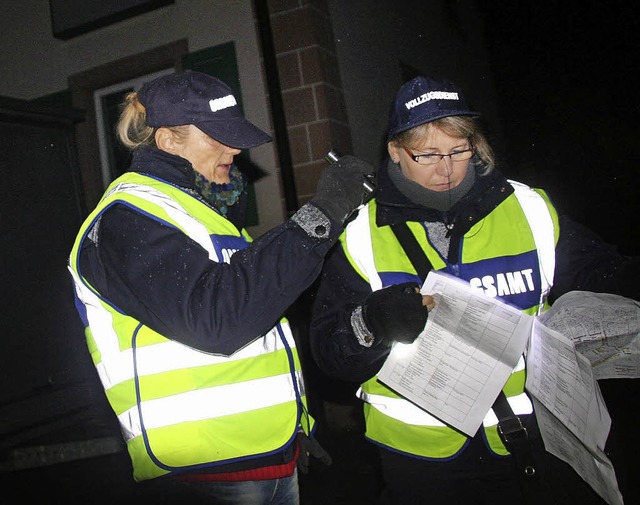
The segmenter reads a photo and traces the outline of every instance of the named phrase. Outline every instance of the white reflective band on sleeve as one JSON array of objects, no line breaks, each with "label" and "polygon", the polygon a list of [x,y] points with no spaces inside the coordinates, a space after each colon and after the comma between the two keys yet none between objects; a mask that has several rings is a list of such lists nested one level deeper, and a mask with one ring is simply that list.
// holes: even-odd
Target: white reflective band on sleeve
[{"label": "white reflective band on sleeve", "polygon": [[555,245],[554,224],[545,201],[538,193],[531,188],[519,182],[508,180],[514,188],[514,193],[524,212],[533,235],[538,255],[541,280],[541,296],[539,304],[539,314],[542,310],[544,302],[553,284],[555,265]]},{"label": "white reflective band on sleeve", "polygon": [[209,233],[203,225],[189,214],[174,200],[165,194],[148,186],[128,183],[121,183],[115,189],[115,191],[122,191],[134,196],[144,199],[161,207],[166,211],[168,215],[182,226],[189,237],[198,242],[201,246],[207,250],[210,259],[217,262],[221,261],[214,249]]},{"label": "white reflective band on sleeve", "polygon": [[[522,394],[506,398],[508,401],[514,414],[519,415],[531,414],[533,411],[533,407],[529,397],[524,393],[520,393]],[[483,425],[486,427],[493,426],[498,424],[498,420],[496,415],[491,408],[483,420]]]},{"label": "white reflective band on sleeve", "polygon": [[[382,282],[375,266],[369,218],[369,209],[367,205],[361,208],[357,217],[346,227],[346,243],[349,254],[356,263],[358,267],[367,277],[373,292],[382,288]],[[357,255],[352,254],[354,251],[358,251]]]},{"label": "white reflective band on sleeve", "polygon": [[377,410],[386,415],[404,423],[421,426],[431,426],[444,427],[446,425],[412,403],[403,399],[365,393],[360,387],[356,394],[364,401],[368,403]]},{"label": "white reflective band on sleeve", "polygon": [[[193,391],[164,398],[143,402],[141,406],[144,419],[144,425],[146,430],[182,423],[230,415],[289,402],[297,400],[292,382],[292,375],[287,373],[281,375]],[[118,416],[125,441],[141,435],[142,429],[137,407],[134,407]],[[296,372],[297,382],[302,385],[301,372]]]}]

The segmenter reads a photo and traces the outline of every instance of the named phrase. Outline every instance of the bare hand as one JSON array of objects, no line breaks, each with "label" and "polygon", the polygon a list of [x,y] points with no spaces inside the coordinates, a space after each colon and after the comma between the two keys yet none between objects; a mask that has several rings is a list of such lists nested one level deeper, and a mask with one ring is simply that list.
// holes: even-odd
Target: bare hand
[{"label": "bare hand", "polygon": [[435,299],[433,296],[429,295],[423,295],[423,297],[422,304],[430,311],[434,309],[436,304]]}]

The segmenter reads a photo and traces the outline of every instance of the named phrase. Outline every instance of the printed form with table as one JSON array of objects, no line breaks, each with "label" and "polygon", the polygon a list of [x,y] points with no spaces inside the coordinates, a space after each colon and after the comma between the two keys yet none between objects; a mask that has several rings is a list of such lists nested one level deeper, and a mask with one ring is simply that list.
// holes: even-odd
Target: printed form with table
[{"label": "printed form with table", "polygon": [[637,301],[615,295],[576,291],[560,296],[549,310],[538,316],[527,315],[517,308],[485,295],[465,282],[447,274],[431,271],[420,291],[435,296],[437,306],[430,313],[425,329],[412,345],[396,344],[378,375],[382,382],[419,408],[469,436],[474,436],[511,373],[525,356],[527,371],[526,389],[533,402],[539,427],[546,450],[567,463],[610,505],[623,504],[613,467],[603,450],[612,424],[596,379],[607,378],[638,378],[640,374],[640,305]]}]

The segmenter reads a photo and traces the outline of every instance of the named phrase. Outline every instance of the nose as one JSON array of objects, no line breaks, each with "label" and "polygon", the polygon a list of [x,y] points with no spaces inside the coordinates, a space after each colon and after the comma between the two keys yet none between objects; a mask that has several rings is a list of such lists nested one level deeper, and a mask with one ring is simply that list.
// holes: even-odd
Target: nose
[{"label": "nose", "polygon": [[449,156],[443,156],[441,160],[436,164],[436,173],[439,175],[446,176],[446,177],[450,176],[453,170],[453,162]]}]

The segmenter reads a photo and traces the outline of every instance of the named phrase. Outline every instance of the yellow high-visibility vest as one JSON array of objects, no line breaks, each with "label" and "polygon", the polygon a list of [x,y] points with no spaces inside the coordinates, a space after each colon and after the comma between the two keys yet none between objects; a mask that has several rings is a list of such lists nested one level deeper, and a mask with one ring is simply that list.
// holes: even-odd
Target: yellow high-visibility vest
[{"label": "yellow high-visibility vest", "polygon": [[122,204],[182,231],[206,250],[212,262],[228,262],[233,251],[249,246],[251,238],[197,199],[178,188],[157,179],[136,173],[126,173],[111,184],[99,204],[82,225],[69,257],[69,269],[73,278],[80,314],[84,322],[87,345],[111,406],[117,416],[132,461],[135,480],[151,479],[168,473],[227,463],[277,453],[292,443],[299,428],[310,431],[313,421],[307,414],[303,380],[295,343],[288,322],[284,318],[270,331],[228,357],[199,351],[163,336],[112,304],[83,277],[79,261],[81,245],[104,211],[113,204]]},{"label": "yellow high-visibility vest", "polygon": [[[462,238],[459,263],[451,266],[429,242],[425,226],[417,221],[407,223],[434,269],[448,271],[493,296],[500,296],[532,315],[543,309],[552,284],[555,265],[555,247],[559,232],[557,213],[544,192],[510,180],[515,192],[507,198],[492,212],[473,226]],[[411,455],[433,459],[450,458],[462,450],[468,438],[397,394],[383,384],[375,376],[361,385],[358,394],[363,401],[366,424],[366,436],[374,442]],[[376,201],[372,200],[347,227],[339,239],[345,255],[353,268],[375,290],[394,284],[409,281],[422,282],[390,227],[376,225]],[[522,356],[503,389],[515,415],[531,414],[534,408],[525,392],[525,362]],[[492,450],[501,455],[509,454],[497,432],[498,419],[491,408],[483,422],[486,437]]]}]

